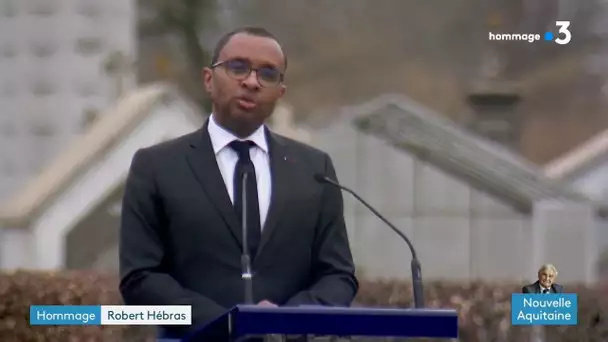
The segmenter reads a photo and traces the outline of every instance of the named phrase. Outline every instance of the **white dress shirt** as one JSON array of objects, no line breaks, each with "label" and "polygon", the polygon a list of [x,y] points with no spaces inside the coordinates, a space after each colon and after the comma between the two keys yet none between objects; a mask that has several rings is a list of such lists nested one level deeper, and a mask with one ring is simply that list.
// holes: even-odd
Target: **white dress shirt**
[{"label": "white dress shirt", "polygon": [[267,216],[270,203],[271,191],[271,183],[270,162],[268,146],[265,135],[264,125],[262,126],[250,136],[244,139],[240,139],[217,124],[212,113],[209,119],[208,130],[211,141],[218,165],[232,203],[234,203],[234,180],[233,180],[236,164],[238,160],[238,154],[228,145],[235,140],[249,140],[254,142],[256,146],[250,149],[250,157],[254,165],[256,176],[259,208],[260,212],[261,227],[263,228]]}]

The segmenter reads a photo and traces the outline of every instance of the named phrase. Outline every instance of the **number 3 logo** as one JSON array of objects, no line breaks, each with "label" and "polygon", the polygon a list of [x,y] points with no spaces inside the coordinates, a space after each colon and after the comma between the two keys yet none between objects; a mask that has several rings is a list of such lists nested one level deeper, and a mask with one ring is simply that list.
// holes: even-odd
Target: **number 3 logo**
[{"label": "number 3 logo", "polygon": [[556,25],[558,26],[558,36],[563,34],[563,37],[558,37],[554,40],[557,44],[564,45],[570,42],[572,37],[571,33],[568,28],[570,25],[570,21],[556,21]]}]

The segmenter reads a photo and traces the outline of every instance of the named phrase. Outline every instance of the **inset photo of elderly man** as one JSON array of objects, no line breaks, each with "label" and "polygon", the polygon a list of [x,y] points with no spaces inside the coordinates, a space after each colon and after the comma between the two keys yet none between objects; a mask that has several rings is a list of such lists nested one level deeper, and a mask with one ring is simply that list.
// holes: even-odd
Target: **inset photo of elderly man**
[{"label": "inset photo of elderly man", "polygon": [[551,294],[560,293],[564,292],[564,287],[555,283],[558,273],[558,272],[555,266],[551,264],[544,264],[538,271],[538,280],[531,284],[527,285],[522,288],[522,293]]}]

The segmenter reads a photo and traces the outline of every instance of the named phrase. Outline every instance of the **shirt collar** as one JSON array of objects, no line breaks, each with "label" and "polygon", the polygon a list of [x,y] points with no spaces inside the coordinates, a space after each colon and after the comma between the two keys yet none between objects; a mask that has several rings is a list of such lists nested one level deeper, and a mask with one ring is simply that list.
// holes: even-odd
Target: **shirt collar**
[{"label": "shirt collar", "polygon": [[215,121],[213,112],[210,116],[208,124],[208,131],[215,155],[217,155],[222,149],[235,140],[251,140],[266,153],[268,153],[268,145],[265,136],[265,132],[264,125],[260,126],[255,132],[245,139],[240,139],[233,134],[222,127]]}]

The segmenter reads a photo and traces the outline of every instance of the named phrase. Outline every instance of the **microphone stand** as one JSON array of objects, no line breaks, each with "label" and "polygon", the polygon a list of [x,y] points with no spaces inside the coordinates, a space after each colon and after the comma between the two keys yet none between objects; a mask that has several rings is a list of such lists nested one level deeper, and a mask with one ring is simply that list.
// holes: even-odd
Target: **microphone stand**
[{"label": "microphone stand", "polygon": [[351,194],[361,203],[373,213],[406,242],[412,254],[411,266],[412,282],[414,301],[415,308],[424,308],[424,300],[420,261],[418,259],[417,254],[413,245],[406,235],[396,227],[387,219],[369,204],[354,191],[325,176],[318,174],[320,175],[315,175],[315,179],[320,182],[324,182],[337,187]]},{"label": "microphone stand", "polygon": [[245,304],[253,304],[253,291],[252,278],[251,265],[248,245],[247,234],[247,184],[248,172],[244,172],[242,176],[242,240],[243,252],[241,258],[242,276],[244,288],[244,296]]}]

